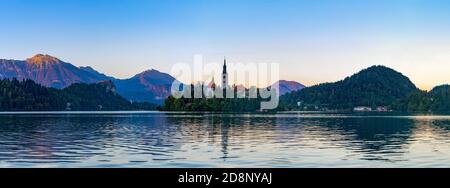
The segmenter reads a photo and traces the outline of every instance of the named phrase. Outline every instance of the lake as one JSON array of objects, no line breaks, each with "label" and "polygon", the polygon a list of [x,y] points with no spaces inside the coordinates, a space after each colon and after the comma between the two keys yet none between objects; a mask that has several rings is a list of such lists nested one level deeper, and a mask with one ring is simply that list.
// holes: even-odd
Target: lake
[{"label": "lake", "polygon": [[337,167],[450,167],[450,116],[379,114],[328,114],[297,112],[270,114],[230,114],[139,112],[47,112],[45,113],[0,113],[0,167],[177,167]]}]

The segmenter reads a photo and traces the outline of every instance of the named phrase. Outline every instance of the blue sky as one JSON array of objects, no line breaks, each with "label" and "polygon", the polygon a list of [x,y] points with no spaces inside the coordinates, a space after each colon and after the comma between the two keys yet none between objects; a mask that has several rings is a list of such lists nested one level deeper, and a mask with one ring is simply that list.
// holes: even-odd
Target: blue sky
[{"label": "blue sky", "polygon": [[439,84],[450,83],[450,52],[450,1],[440,0],[245,0],[143,0],[0,0],[0,58],[13,59],[25,59],[37,53],[44,53],[53,55],[79,66],[89,65],[104,73],[122,78],[129,77],[144,70],[152,68],[170,73],[170,66],[178,62],[191,62],[194,54],[203,54],[206,61],[220,62],[224,55],[232,62],[280,62],[281,78],[298,81],[310,85],[318,83],[338,80],[368,66],[381,64],[394,68],[410,77],[420,88],[427,89]]}]

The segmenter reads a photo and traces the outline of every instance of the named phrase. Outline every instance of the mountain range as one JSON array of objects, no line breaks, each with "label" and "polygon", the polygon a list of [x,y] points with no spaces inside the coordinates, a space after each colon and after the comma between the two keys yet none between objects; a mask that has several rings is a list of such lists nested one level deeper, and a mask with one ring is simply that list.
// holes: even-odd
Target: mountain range
[{"label": "mountain range", "polygon": [[104,80],[110,80],[112,78],[100,73],[89,67],[77,67],[69,63],[64,62],[54,57],[48,55],[38,54],[23,61],[19,60],[0,60],[0,79],[11,78],[17,78],[18,80],[29,79],[33,80],[42,85],[48,87],[58,88],[58,89],[67,87],[75,83],[95,83]]},{"label": "mountain range", "polygon": [[[75,83],[85,83],[89,84],[109,80],[113,82],[117,89],[117,93],[128,100],[138,102],[149,102],[157,104],[162,104],[166,98],[170,95],[171,85],[175,78],[168,74],[153,69],[145,71],[127,79],[118,79],[104,74],[97,71],[91,67],[78,67],[50,55],[38,54],[25,60],[12,60],[0,59],[0,79],[7,79],[16,78],[19,80],[29,79],[46,87],[50,87],[60,89],[68,87]],[[305,86],[296,82],[279,80],[280,94],[283,94],[301,89]]]}]

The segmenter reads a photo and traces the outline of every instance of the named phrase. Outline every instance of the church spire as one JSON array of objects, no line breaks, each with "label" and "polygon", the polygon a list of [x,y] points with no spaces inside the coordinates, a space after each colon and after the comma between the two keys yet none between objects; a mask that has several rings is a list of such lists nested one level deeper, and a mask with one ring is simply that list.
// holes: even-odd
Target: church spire
[{"label": "church spire", "polygon": [[227,72],[226,59],[226,57],[224,57],[224,61],[223,70],[223,74],[226,74]]},{"label": "church spire", "polygon": [[224,57],[223,73],[222,74],[222,86],[224,89],[228,87],[228,76],[226,62],[226,57]]}]

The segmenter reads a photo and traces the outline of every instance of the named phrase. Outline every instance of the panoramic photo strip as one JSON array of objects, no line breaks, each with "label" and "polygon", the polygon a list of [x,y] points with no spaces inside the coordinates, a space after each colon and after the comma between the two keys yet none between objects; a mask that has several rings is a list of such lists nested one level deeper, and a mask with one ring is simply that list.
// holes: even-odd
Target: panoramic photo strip
[{"label": "panoramic photo strip", "polygon": [[[24,175],[52,177],[62,176],[68,180],[77,173],[91,179],[149,181],[186,186],[245,185],[267,186],[299,181],[298,177],[308,180],[338,175],[362,178],[374,168],[387,171],[371,171],[378,176],[392,177],[402,173],[398,169],[450,169],[450,1],[440,0],[63,0],[0,0],[0,169],[11,176],[11,169],[20,177]],[[450,174],[447,170],[441,176]]]}]

